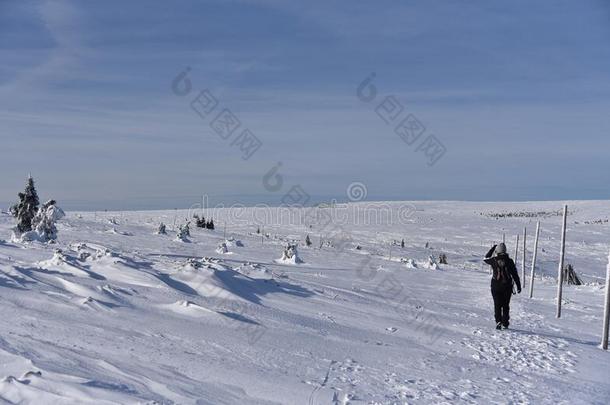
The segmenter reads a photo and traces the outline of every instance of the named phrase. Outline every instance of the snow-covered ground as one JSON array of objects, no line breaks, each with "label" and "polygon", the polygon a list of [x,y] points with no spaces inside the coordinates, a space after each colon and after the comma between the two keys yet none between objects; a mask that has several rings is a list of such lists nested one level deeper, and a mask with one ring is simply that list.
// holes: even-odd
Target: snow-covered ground
[{"label": "snow-covered ground", "polygon": [[[192,228],[189,242],[177,241],[174,230],[192,211],[69,213],[60,224],[57,245],[11,243],[12,216],[0,214],[0,400],[9,403],[333,404],[474,403],[610,403],[610,354],[600,349],[604,277],[610,240],[610,201],[569,202],[566,259],[587,284],[565,287],[562,319],[555,319],[555,279],[559,249],[562,202],[510,203],[435,202],[352,204],[347,208],[322,208],[312,211],[291,210],[287,218],[275,209],[252,208],[214,211],[215,231]],[[488,270],[480,260],[491,244],[505,236],[512,257],[515,235],[528,227],[528,278],[536,219],[542,222],[534,299],[528,299],[526,292],[513,296],[511,330],[494,330]],[[303,262],[281,259],[285,245],[298,242],[298,255]],[[449,263],[432,270],[428,258],[446,254]],[[539,216],[496,218],[493,214],[539,212]],[[168,235],[154,234],[162,220],[167,225]],[[308,233],[313,243],[309,248],[303,243]],[[331,213],[332,223],[323,221]]]}]

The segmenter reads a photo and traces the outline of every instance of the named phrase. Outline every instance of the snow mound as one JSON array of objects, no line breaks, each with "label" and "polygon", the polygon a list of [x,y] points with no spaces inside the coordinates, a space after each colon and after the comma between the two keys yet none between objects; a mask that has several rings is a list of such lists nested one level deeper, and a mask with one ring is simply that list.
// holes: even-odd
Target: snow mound
[{"label": "snow mound", "polygon": [[409,258],[405,259],[403,258],[402,257],[401,262],[404,263],[407,268],[414,269],[418,268],[417,264],[413,259]]},{"label": "snow mound", "polygon": [[227,247],[244,247],[244,245],[241,240],[230,237],[231,238],[227,238],[224,242],[225,243]]},{"label": "snow mound", "polygon": [[99,278],[94,273],[87,271],[86,267],[79,263],[78,259],[65,253],[60,249],[56,249],[51,259],[38,262],[36,266],[42,269],[63,273],[66,273],[80,277]]},{"label": "snow mound", "polygon": [[234,270],[251,278],[256,279],[263,279],[267,280],[273,278],[273,272],[262,265],[255,263],[246,262],[235,268]]},{"label": "snow mound", "polygon": [[133,234],[129,232],[117,230],[115,227],[110,228],[112,229],[107,230],[108,233],[125,236],[133,236]]},{"label": "snow mound", "polygon": [[165,305],[161,305],[160,307],[182,315],[193,316],[197,317],[207,314],[216,314],[216,312],[199,305],[191,301],[185,300],[180,300],[174,303]]},{"label": "snow mound", "polygon": [[94,310],[99,311],[110,311],[112,306],[105,302],[97,300],[94,298],[90,297],[86,297],[80,301],[81,305]]}]

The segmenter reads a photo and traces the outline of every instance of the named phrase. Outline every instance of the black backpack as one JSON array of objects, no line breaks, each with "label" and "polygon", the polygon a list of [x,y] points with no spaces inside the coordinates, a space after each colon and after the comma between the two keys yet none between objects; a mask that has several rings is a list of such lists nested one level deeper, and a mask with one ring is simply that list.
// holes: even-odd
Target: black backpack
[{"label": "black backpack", "polygon": [[496,274],[494,274],[495,280],[501,283],[506,284],[512,284],[513,280],[512,279],[511,272],[509,271],[509,267],[512,263],[511,264],[511,260],[508,256],[502,255],[496,257]]}]

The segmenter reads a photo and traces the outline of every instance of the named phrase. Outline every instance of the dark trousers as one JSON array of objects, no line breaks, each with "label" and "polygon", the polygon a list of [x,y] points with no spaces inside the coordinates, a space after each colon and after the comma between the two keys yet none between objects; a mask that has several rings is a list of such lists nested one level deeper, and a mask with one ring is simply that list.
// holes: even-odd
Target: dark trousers
[{"label": "dark trousers", "polygon": [[494,311],[495,319],[496,323],[500,322],[503,326],[508,327],[510,318],[509,313],[509,307],[510,301],[512,294],[512,286],[503,286],[493,287],[493,285],[491,290],[494,303]]}]

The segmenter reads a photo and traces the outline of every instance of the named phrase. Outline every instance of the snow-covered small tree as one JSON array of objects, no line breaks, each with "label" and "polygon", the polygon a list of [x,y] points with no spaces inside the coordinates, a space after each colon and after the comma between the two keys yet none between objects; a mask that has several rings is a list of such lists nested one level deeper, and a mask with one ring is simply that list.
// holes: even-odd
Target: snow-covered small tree
[{"label": "snow-covered small tree", "polygon": [[29,176],[24,193],[18,193],[20,201],[10,209],[11,212],[17,219],[16,233],[21,234],[32,230],[32,222],[38,210],[39,204],[39,199],[35,187],[33,178]]},{"label": "snow-covered small tree", "polygon": [[439,268],[437,263],[433,256],[429,256],[427,261],[425,264],[426,268],[435,270]]},{"label": "snow-covered small tree", "polygon": [[49,200],[39,209],[32,221],[32,226],[37,233],[39,240],[45,242],[57,239],[57,229],[55,225],[56,222],[65,216],[65,214],[62,209],[56,206],[56,200]]},{"label": "snow-covered small tree", "polygon": [[158,227],[157,234],[162,235],[163,235],[167,234],[166,230],[166,226],[162,221]]},{"label": "snow-covered small tree", "polygon": [[228,247],[226,243],[227,242],[224,242],[220,243],[216,250],[217,253],[221,254],[225,254],[229,252]]},{"label": "snow-covered small tree", "polygon": [[439,256],[439,264],[447,264],[447,258],[446,254],[442,253]]},{"label": "snow-covered small tree", "polygon": [[280,262],[287,263],[296,264],[301,263],[303,262],[299,256],[296,244],[288,244],[285,248],[282,254],[282,259],[281,257]]},{"label": "snow-covered small tree", "polygon": [[176,236],[176,240],[177,240],[184,242],[189,242],[188,237],[190,236],[190,232],[189,227],[190,222],[185,223],[187,224],[181,225],[180,224],[179,229]]},{"label": "snow-covered small tree", "polygon": [[312,245],[312,243],[310,239],[309,235],[307,235],[305,241],[306,246],[308,246],[308,247]]},{"label": "snow-covered small tree", "polygon": [[201,228],[206,228],[206,224],[205,217],[200,217],[196,214],[192,217],[195,218],[195,223],[196,227]]},{"label": "snow-covered small tree", "polygon": [[404,248],[405,247],[405,243],[403,238],[401,241],[401,248]]},{"label": "snow-covered small tree", "polygon": [[214,230],[214,224],[213,220],[209,220],[211,221],[207,222],[206,227],[208,229]]}]

